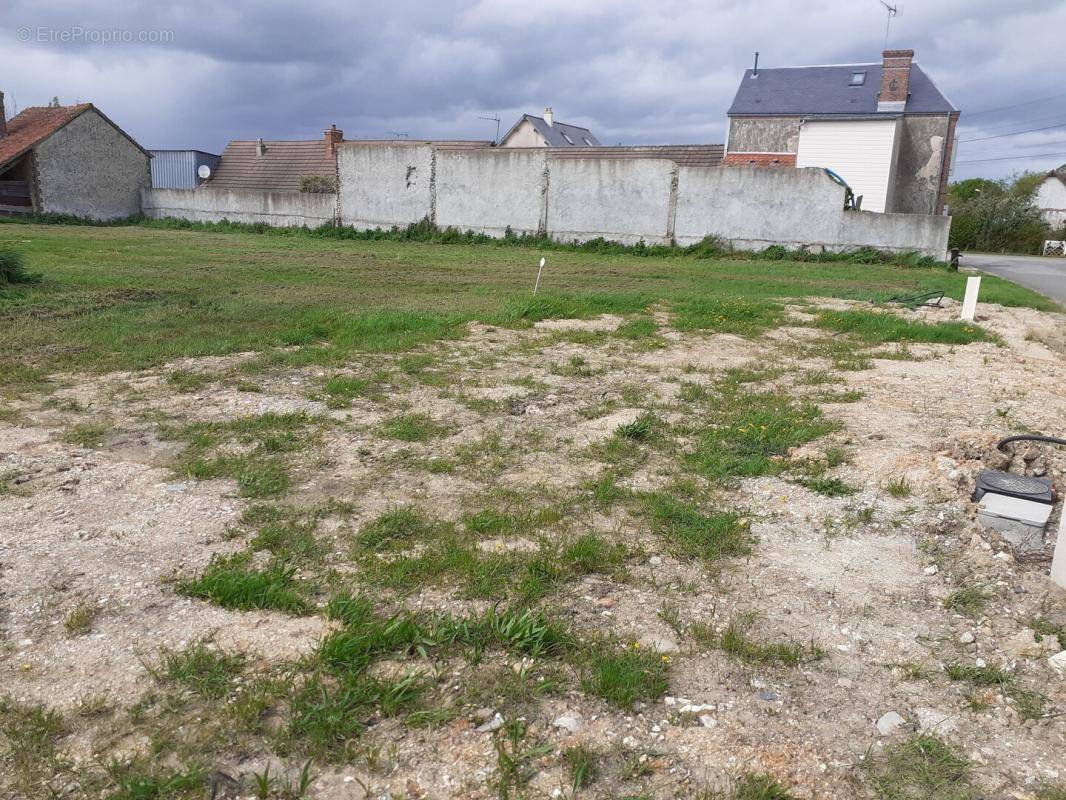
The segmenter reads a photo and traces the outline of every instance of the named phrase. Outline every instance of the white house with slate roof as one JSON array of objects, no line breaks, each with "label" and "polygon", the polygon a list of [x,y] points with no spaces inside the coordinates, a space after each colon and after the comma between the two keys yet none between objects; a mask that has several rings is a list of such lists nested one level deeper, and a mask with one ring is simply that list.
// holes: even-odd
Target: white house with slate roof
[{"label": "white house with slate roof", "polygon": [[913,50],[885,50],[882,62],[747,70],[728,113],[730,121],[724,165],[823,167],[836,172],[862,199],[861,208],[866,211],[942,214],[959,113],[914,60]]},{"label": "white house with slate roof", "polygon": [[525,114],[518,121],[498,143],[500,147],[597,147],[601,144],[589,129],[555,121],[552,110],[549,106],[542,117]]}]

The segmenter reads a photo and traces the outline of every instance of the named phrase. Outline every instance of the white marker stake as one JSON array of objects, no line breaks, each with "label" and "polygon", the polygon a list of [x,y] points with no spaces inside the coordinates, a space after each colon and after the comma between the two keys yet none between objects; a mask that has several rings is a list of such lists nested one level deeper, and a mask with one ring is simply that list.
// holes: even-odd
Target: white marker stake
[{"label": "white marker stake", "polygon": [[975,317],[977,302],[981,279],[979,276],[972,276],[967,279],[966,289],[961,314],[961,319],[965,321],[973,321]]},{"label": "white marker stake", "polygon": [[541,278],[541,274],[545,265],[545,258],[541,257],[539,264],[539,267],[534,290],[533,295],[536,295],[539,287],[539,283]]},{"label": "white marker stake", "polygon": [[1061,516],[1058,534],[1050,574],[1051,581],[1060,587],[1066,590],[1066,512]]}]

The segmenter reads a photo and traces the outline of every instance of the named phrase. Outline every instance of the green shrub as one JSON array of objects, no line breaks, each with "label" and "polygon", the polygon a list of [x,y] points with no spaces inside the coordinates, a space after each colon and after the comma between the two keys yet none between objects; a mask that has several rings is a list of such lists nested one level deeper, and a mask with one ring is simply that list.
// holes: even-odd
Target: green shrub
[{"label": "green shrub", "polygon": [[24,256],[20,251],[4,248],[0,250],[0,286],[7,284],[29,284],[39,282],[40,275],[31,273],[27,270]]}]

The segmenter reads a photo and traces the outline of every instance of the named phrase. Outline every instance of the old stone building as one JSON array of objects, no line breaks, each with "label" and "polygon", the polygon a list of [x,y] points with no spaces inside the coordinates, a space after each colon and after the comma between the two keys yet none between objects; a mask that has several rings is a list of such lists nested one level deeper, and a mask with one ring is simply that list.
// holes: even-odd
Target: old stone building
[{"label": "old stone building", "polygon": [[141,212],[141,188],[150,186],[149,153],[90,103],[67,106],[27,108],[12,119],[6,121],[0,92],[0,213],[55,213],[95,219],[124,218]]}]

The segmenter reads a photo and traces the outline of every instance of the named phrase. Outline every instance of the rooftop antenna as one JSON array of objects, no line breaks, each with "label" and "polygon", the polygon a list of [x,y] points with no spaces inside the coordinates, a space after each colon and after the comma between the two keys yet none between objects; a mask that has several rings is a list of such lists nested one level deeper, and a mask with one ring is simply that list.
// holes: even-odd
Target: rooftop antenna
[{"label": "rooftop antenna", "polygon": [[499,140],[500,125],[501,119],[497,116],[478,116],[478,119],[489,121],[494,121],[496,124],[496,134],[494,142],[498,142]]},{"label": "rooftop antenna", "polygon": [[878,0],[887,12],[886,29],[884,45],[884,49],[888,50],[889,35],[891,20],[899,14],[900,8],[898,5],[891,5],[884,0]]},{"label": "rooftop antenna", "polygon": [[387,132],[394,138],[398,139],[405,138],[409,138],[409,132],[392,131]]}]

